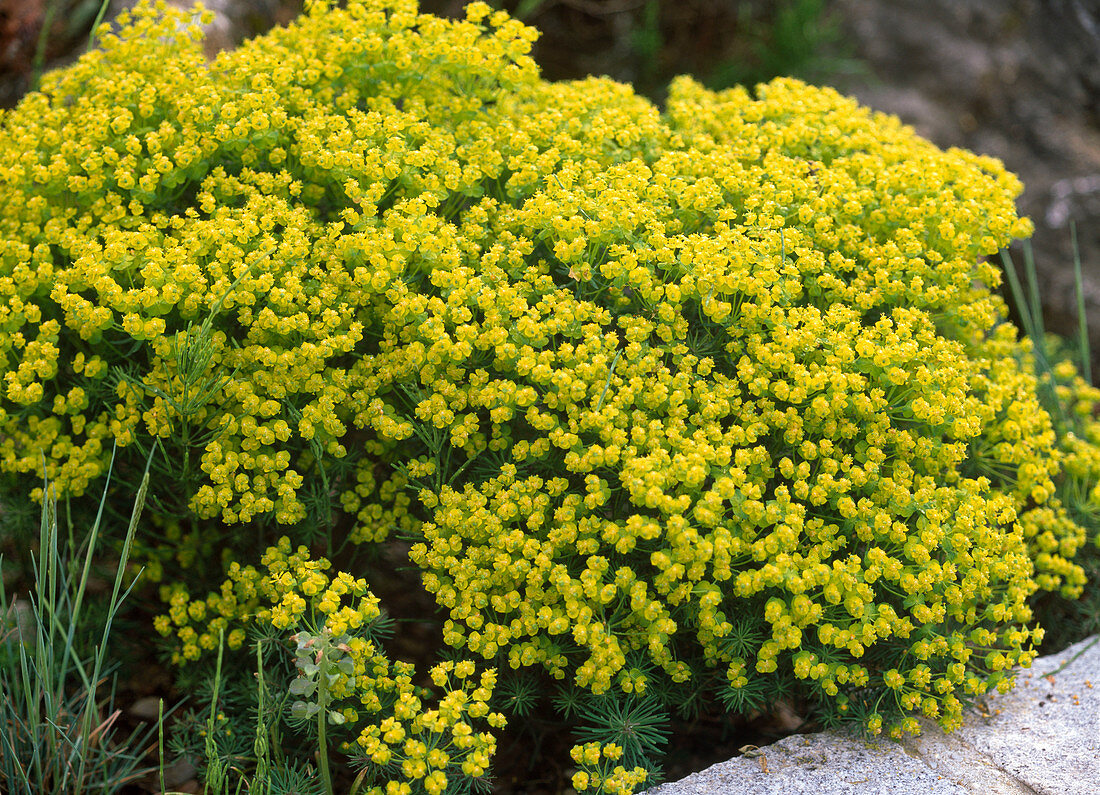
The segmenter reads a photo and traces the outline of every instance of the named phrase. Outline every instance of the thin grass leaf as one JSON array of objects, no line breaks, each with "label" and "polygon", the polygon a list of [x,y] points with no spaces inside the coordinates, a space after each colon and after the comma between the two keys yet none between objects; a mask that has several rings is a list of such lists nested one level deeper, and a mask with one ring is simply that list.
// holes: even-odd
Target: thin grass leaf
[{"label": "thin grass leaf", "polygon": [[47,3],[42,24],[37,40],[32,62],[32,78],[30,86],[32,90],[36,90],[40,86],[44,66],[48,40],[52,27],[57,8],[56,2]]},{"label": "thin grass leaf", "polygon": [[1025,242],[1023,249],[1024,253],[1025,272],[1027,277],[1030,296],[1032,317],[1038,336],[1034,339],[1041,340],[1045,338],[1045,328],[1043,322],[1042,308],[1037,277],[1037,271],[1034,259],[1033,249],[1029,242]]},{"label": "thin grass leaf", "polygon": [[1088,331],[1088,321],[1085,309],[1085,305],[1082,270],[1075,222],[1071,220],[1070,227],[1074,261],[1075,286],[1078,321],[1078,331],[1081,362],[1080,364],[1082,375],[1087,383],[1092,384],[1091,361],[1091,355]]},{"label": "thin grass leaf", "polygon": [[[152,450],[147,459],[142,481],[136,496],[129,525],[125,536],[113,586],[106,619],[104,625],[100,644],[96,648],[93,670],[92,682],[97,682],[101,671],[114,618],[121,602],[134,586],[136,579],[126,590],[126,592],[120,600],[121,583],[124,577],[133,541],[148,489],[149,477],[153,454]],[[95,688],[89,688],[85,720],[90,721],[91,715],[95,713]],[[83,776],[86,759],[81,757],[80,772]]]},{"label": "thin grass leaf", "polygon": [[1025,244],[1025,263],[1027,267],[1027,277],[1032,290],[1030,300],[1024,293],[1010,255],[1007,250],[1002,250],[1002,261],[1012,294],[1023,325],[1025,334],[1030,338],[1036,362],[1037,375],[1040,385],[1047,393],[1044,405],[1048,412],[1057,414],[1063,428],[1068,421],[1061,402],[1057,397],[1055,376],[1046,352],[1045,332],[1042,325],[1041,310],[1033,259],[1030,245]]},{"label": "thin grass leaf", "polygon": [[110,3],[110,0],[102,0],[96,16],[94,20],[89,34],[88,47],[89,51],[95,48],[96,39],[97,33]]},{"label": "thin grass leaf", "polygon": [[605,397],[613,377],[615,368],[623,350],[619,348],[609,369],[608,377],[602,390],[595,409],[596,412],[600,411]]},{"label": "thin grass leaf", "polygon": [[[7,697],[0,700],[0,779],[13,784],[18,792],[56,792],[68,795],[112,794],[148,771],[139,768],[152,728],[136,728],[123,740],[114,737],[121,712],[112,708],[116,696],[113,679],[104,697],[106,653],[113,618],[133,587],[121,588],[143,501],[139,493],[126,537],[101,639],[89,661],[81,658],[76,641],[84,632],[83,600],[99,535],[106,489],[88,542],[83,569],[72,567],[63,559],[54,486],[46,479],[44,483],[34,587],[29,601],[35,620],[34,641],[5,637],[0,669],[0,689]],[[0,606],[9,602],[0,582]]]},{"label": "thin grass leaf", "polygon": [[158,774],[160,789],[161,793],[166,793],[164,757],[164,728],[165,724],[164,705],[163,699],[158,699],[158,718],[157,722],[158,732]]},{"label": "thin grass leaf", "polygon": [[1003,267],[1008,280],[1013,299],[1019,313],[1024,326],[1024,330],[1028,337],[1034,340],[1038,332],[1033,320],[1031,308],[1023,290],[1013,261],[1009,252],[1006,248],[1001,253]]},{"label": "thin grass leaf", "polygon": [[[93,525],[88,535],[88,541],[83,568],[76,595],[70,612],[69,625],[70,629],[74,629],[79,623],[87,583],[90,576],[92,561],[98,539],[116,455],[117,443],[113,446],[101,499]],[[63,659],[71,658],[79,671],[83,674],[82,667],[76,659],[76,654],[73,648],[73,633],[70,631],[66,644],[66,654]],[[90,687],[91,683],[85,679],[83,683],[86,688]]]}]

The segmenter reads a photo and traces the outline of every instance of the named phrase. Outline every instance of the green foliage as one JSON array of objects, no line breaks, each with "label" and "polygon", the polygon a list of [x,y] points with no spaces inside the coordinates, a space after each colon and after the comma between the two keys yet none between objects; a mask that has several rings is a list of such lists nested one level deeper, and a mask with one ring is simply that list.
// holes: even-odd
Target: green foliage
[{"label": "green foliage", "polygon": [[659,771],[663,747],[668,743],[668,714],[664,706],[652,697],[637,696],[633,698],[601,698],[593,700],[591,708],[575,731],[576,736],[584,743],[595,742],[603,744],[610,742],[622,748],[622,764],[628,768],[642,767],[652,776]]},{"label": "green foliage", "polygon": [[40,80],[47,52],[61,42],[63,50],[65,45],[88,32],[87,46],[89,50],[95,45],[95,33],[103,18],[108,6],[108,0],[50,0],[44,4],[44,12],[40,27],[33,57],[32,88],[36,87]]},{"label": "green foliage", "polygon": [[[546,30],[550,41],[540,42],[539,60],[568,75],[593,73],[632,74],[636,91],[660,102],[666,93],[670,79],[683,72],[695,75],[710,88],[722,89],[737,85],[752,87],[779,77],[793,77],[821,84],[833,84],[837,77],[864,70],[845,37],[835,5],[824,0],[744,1],[726,4],[694,0],[614,3],[548,3],[543,0],[496,0],[492,5],[509,11],[514,17]],[[450,11],[445,3],[427,3],[432,8]]]},{"label": "green foliage", "polygon": [[512,673],[505,674],[497,688],[497,698],[496,703],[500,709],[509,715],[519,718],[523,718],[531,714],[540,702],[541,698],[541,681],[528,670],[522,670]]},{"label": "green foliage", "polygon": [[1055,652],[1083,637],[1100,632],[1100,539],[1078,531],[1058,537],[1057,527],[1095,528],[1100,525],[1100,466],[1093,451],[1100,437],[1096,419],[1100,411],[1100,392],[1091,383],[1091,355],[1076,231],[1072,226],[1078,318],[1078,332],[1072,341],[1055,337],[1044,330],[1036,269],[1030,246],[1024,248],[1025,277],[1029,289],[1024,289],[1008,251],[1001,255],[1012,296],[1030,345],[1020,353],[1020,366],[1035,371],[1039,381],[1039,398],[1054,421],[1062,464],[1053,500],[1024,517],[1039,539],[1041,555],[1072,552],[1071,558],[1082,568],[1084,585],[1078,598],[1070,600],[1057,598],[1052,594],[1040,594],[1036,600],[1036,618],[1045,629],[1044,648]]},{"label": "green foliage", "polygon": [[[122,589],[126,563],[142,509],[148,480],[148,470],[137,494],[104,620],[91,627],[85,597],[101,533],[99,519],[86,531],[83,566],[76,560],[66,560],[59,530],[55,492],[48,478],[45,482],[32,592],[27,599],[10,600],[6,588],[0,583],[0,737],[0,786],[5,792],[29,795],[47,792],[63,794],[114,793],[147,772],[143,765],[143,748],[153,730],[139,728],[122,737],[115,725],[120,713],[115,709],[113,687],[105,687],[105,680],[112,674],[107,651],[114,617],[130,589]],[[81,648],[80,636],[90,632],[100,635],[91,655]]]},{"label": "green foliage", "polygon": [[[1079,597],[1087,578],[1077,555],[1097,534],[1100,428],[1093,419],[1097,394],[1048,348],[1017,339],[987,257],[1032,229],[1013,207],[1022,186],[997,160],[933,147],[895,120],[793,79],[715,93],[686,78],[673,82],[664,112],[611,80],[545,83],[526,54],[536,33],[479,2],[458,22],[418,14],[413,2],[361,0],[339,7],[316,3],[302,19],[208,63],[182,15],[140,5],[102,45],[0,119],[0,183],[11,200],[0,208],[0,466],[13,499],[43,499],[36,472],[73,503],[111,466],[104,440],[115,438],[124,483],[149,466],[150,535],[139,551],[161,583],[164,612],[154,622],[183,678],[210,682],[168,746],[201,754],[216,789],[298,781],[316,754],[320,786],[330,792],[341,772],[371,791],[464,792],[484,785],[504,714],[534,708],[527,677],[560,680],[554,704],[584,741],[573,748],[574,788],[626,793],[653,779],[670,718],[716,702],[745,713],[786,694],[817,704],[824,719],[902,735],[924,714],[956,727],[968,700],[1011,685],[1011,670],[1036,656],[1036,600]],[[406,551],[435,607],[448,658],[424,672],[386,653],[383,608],[366,583],[381,546]],[[264,680],[252,680],[248,637],[259,640]],[[120,511],[129,491],[106,494],[107,510]]]},{"label": "green foliage", "polygon": [[767,5],[764,19],[753,15],[753,4],[743,4],[741,21],[748,44],[748,52],[741,57],[726,60],[718,64],[703,81],[711,88],[720,89],[736,85],[751,87],[781,76],[796,77],[810,81],[830,82],[829,78],[861,68],[858,62],[844,53],[844,38],[838,18],[830,10],[828,0],[785,0]]},{"label": "green foliage", "polygon": [[[241,693],[253,708],[247,710],[245,704],[230,705],[220,700],[223,683],[242,684],[237,680],[223,676],[224,643],[220,642],[213,677],[209,680],[212,690],[209,699],[209,712],[198,733],[196,748],[189,750],[184,746],[176,747],[177,756],[201,757],[206,795],[226,795],[246,792],[261,795],[320,795],[334,792],[325,753],[319,773],[306,761],[288,757],[280,742],[279,722],[286,705],[286,696],[272,711],[268,707],[269,693],[265,675],[264,643],[256,642],[256,686],[242,688]],[[254,734],[250,743],[242,719],[254,711]],[[280,688],[288,695],[293,695],[293,686]],[[327,748],[321,736],[320,747]],[[163,746],[161,773],[163,779]]]}]

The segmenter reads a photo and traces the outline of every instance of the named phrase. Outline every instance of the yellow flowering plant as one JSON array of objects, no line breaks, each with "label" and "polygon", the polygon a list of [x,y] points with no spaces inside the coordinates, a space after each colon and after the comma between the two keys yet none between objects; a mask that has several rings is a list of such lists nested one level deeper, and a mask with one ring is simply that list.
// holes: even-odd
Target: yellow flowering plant
[{"label": "yellow flowering plant", "polygon": [[[191,600],[180,584],[162,586],[162,598],[169,606],[168,613],[155,619],[156,630],[174,640],[173,663],[184,664],[241,649],[251,633],[274,689],[283,693],[278,712],[263,719],[272,722],[271,735],[281,739],[277,753],[294,763],[287,738],[311,736],[324,752],[317,755],[319,779],[331,793],[335,776],[329,766],[329,749],[347,759],[358,772],[359,792],[416,791],[434,795],[485,780],[497,742],[492,730],[505,726],[505,716],[489,709],[496,682],[496,669],[477,670],[472,661],[438,663],[429,673],[436,690],[416,684],[414,665],[389,659],[381,645],[391,629],[364,581],[341,571],[329,576],[330,562],[313,558],[303,545],[294,550],[285,536],[261,555],[260,567],[232,565],[219,594],[211,594],[204,600]],[[232,727],[227,727],[222,743],[232,750]],[[184,741],[177,748],[195,753]]]},{"label": "yellow flowering plant", "polygon": [[[486,771],[494,740],[462,715],[502,723],[489,706],[497,667],[557,682],[559,704],[582,704],[608,726],[631,709],[648,715],[646,733],[577,745],[577,786],[627,793],[658,770],[658,759],[627,767],[688,696],[746,713],[786,691],[812,701],[823,719],[903,734],[923,714],[953,728],[974,696],[1011,686],[1011,669],[1029,664],[1042,637],[1030,607],[1038,592],[1077,597],[1086,581],[1076,551],[1096,537],[1095,513],[1061,507],[1066,471],[1095,482],[1099,435],[1059,436],[999,294],[1000,273],[986,258],[1032,229],[1013,207],[1021,183],[995,159],[934,147],[894,119],[793,79],[712,93],[687,77],[673,81],[663,110],[609,79],[546,83],[527,54],[536,32],[477,1],[456,21],[420,14],[412,0],[312,2],[303,18],[207,63],[186,14],[140,3],[101,44],[0,118],[0,375],[0,466],[7,495],[32,496],[41,465],[62,496],[77,500],[105,470],[113,437],[124,476],[154,447],[160,471],[149,492],[154,523],[143,550],[161,577],[167,613],[156,621],[180,666],[205,658],[223,632],[231,652],[261,629],[298,657],[295,716],[334,722],[389,779],[385,792],[444,791],[449,763],[475,779]],[[402,543],[438,607],[442,639],[458,660],[432,671],[453,688],[436,710],[425,709],[408,670],[361,634],[380,613],[364,582],[377,545]],[[184,566],[203,550],[220,550],[224,582]],[[365,724],[343,698],[383,703],[394,717]],[[341,562],[334,575],[311,548]],[[450,736],[454,753],[424,738]]]},{"label": "yellow flowering plant", "polygon": [[[1078,312],[1077,346],[1044,331],[1039,306],[1035,265],[1029,248],[1025,245],[1025,268],[1032,294],[1026,297],[1012,260],[1005,251],[1002,256],[1015,303],[1028,339],[1018,352],[1020,366],[1039,374],[1038,396],[1052,419],[1063,461],[1052,499],[1021,514],[1025,535],[1030,538],[1038,569],[1049,570],[1053,555],[1062,557],[1061,568],[1081,567],[1088,581],[1079,598],[1065,600],[1065,589],[1046,591],[1035,600],[1036,617],[1047,632],[1043,642],[1057,649],[1100,630],[1100,593],[1092,585],[1100,581],[1100,537],[1090,537],[1087,528],[1095,528],[1100,522],[1100,426],[1100,392],[1092,383],[1092,366],[1079,257],[1074,239]],[[1040,572],[1037,581],[1050,576]]]}]

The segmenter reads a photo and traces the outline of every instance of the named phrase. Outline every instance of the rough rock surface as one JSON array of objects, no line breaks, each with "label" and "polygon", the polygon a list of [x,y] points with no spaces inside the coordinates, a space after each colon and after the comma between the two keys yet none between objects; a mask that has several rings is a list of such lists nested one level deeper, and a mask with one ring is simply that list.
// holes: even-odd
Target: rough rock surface
[{"label": "rough rock surface", "polygon": [[948,735],[929,722],[921,736],[898,743],[886,739],[867,742],[853,735],[834,732],[793,736],[747,755],[717,765],[678,781],[647,790],[647,795],[844,795],[1091,795],[1100,794],[1100,635],[1073,645],[1059,654],[1037,659],[1029,670],[1020,672],[1015,690],[1007,694],[987,697],[982,708],[971,712],[962,728]]},{"label": "rough rock surface", "polygon": [[959,146],[1002,159],[1026,183],[1020,209],[1035,221],[1037,229],[1033,240],[1048,326],[1065,334],[1077,328],[1070,221],[1076,222],[1085,281],[1093,351],[1100,347],[1100,3],[1087,0],[836,0],[831,5],[841,17],[848,39],[868,70],[840,82],[839,87],[873,108],[893,113],[939,146]]}]

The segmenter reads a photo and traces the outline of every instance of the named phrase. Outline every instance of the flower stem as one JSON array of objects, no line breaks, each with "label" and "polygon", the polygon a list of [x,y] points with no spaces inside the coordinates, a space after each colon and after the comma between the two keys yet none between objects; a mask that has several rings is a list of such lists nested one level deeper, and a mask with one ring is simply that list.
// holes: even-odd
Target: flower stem
[{"label": "flower stem", "polygon": [[334,791],[329,766],[327,742],[326,738],[327,720],[327,691],[324,672],[322,671],[318,684],[319,689],[318,696],[318,703],[321,708],[317,713],[318,729],[317,728],[319,751],[319,769],[327,795],[334,795]]}]

